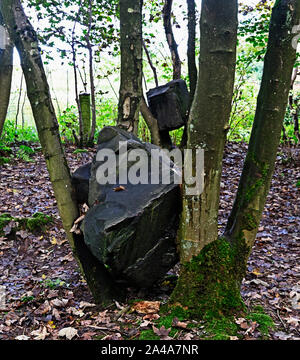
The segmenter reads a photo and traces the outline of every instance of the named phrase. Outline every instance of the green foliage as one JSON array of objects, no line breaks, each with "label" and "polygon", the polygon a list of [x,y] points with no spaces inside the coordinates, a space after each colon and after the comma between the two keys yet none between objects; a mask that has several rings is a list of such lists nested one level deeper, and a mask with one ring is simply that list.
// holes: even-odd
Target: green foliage
[{"label": "green foliage", "polygon": [[16,142],[16,141],[21,142],[37,142],[38,140],[38,135],[35,127],[31,126],[24,126],[24,128],[23,128],[19,125],[15,128],[15,123],[11,120],[6,120],[4,124],[3,132],[1,138],[1,142],[4,144],[12,144]]},{"label": "green foliage", "polygon": [[51,279],[46,279],[42,281],[42,285],[47,288],[54,289],[65,286],[67,284],[64,281],[58,278],[58,279],[53,280]]},{"label": "green foliage", "polygon": [[68,142],[72,142],[74,141],[73,134],[73,129],[77,134],[78,130],[78,111],[76,107],[75,106],[71,106],[67,108],[66,108],[58,118],[59,128],[60,128],[60,132],[62,139],[63,142],[70,141]]},{"label": "green foliage", "polygon": [[35,150],[28,146],[24,145],[20,145],[16,155],[17,155],[18,158],[23,160],[27,162],[31,162],[32,161],[31,157],[35,152]]}]

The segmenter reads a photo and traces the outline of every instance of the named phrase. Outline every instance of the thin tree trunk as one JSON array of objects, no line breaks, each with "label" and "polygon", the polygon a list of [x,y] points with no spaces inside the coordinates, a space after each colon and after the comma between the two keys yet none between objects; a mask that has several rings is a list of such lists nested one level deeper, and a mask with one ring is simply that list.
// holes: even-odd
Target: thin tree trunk
[{"label": "thin tree trunk", "polygon": [[137,134],[138,128],[138,123],[140,107],[140,102],[142,98],[142,20],[142,10],[143,0],[120,0],[120,25],[121,47],[121,80],[119,97],[118,118],[118,125],[124,128],[128,131]]},{"label": "thin tree trunk", "polygon": [[299,69],[300,68],[296,67],[293,72],[291,83],[291,93],[289,97],[289,102],[290,110],[292,115],[294,126],[294,133],[300,143],[299,123],[299,110],[298,99],[294,99],[293,93],[295,82],[299,73],[298,74]]},{"label": "thin tree trunk", "polygon": [[141,113],[150,131],[151,135],[151,140],[154,145],[161,146],[160,132],[159,131],[157,120],[153,115],[146,103],[144,96],[141,101],[140,107]]},{"label": "thin tree trunk", "polygon": [[156,86],[157,88],[159,85],[159,83],[157,73],[156,67],[154,65],[151,58],[150,54],[144,41],[143,42],[143,46],[145,53],[146,54],[149,65],[151,68],[153,73]]},{"label": "thin tree trunk", "polygon": [[94,140],[96,128],[96,106],[95,87],[94,78],[93,59],[93,50],[91,46],[89,49],[89,64],[90,72],[89,70],[90,75],[90,79],[91,97],[91,107],[92,119],[92,123],[90,132],[89,143],[92,147]]},{"label": "thin tree trunk", "polygon": [[90,94],[82,93],[79,95],[80,107],[81,107],[82,121],[83,131],[82,129],[83,135],[83,140],[82,138],[83,145],[86,145],[89,141],[89,137],[91,126],[91,99]]},{"label": "thin tree trunk", "polygon": [[163,9],[163,22],[166,36],[168,45],[171,53],[172,62],[173,66],[173,79],[180,79],[181,77],[181,62],[180,57],[178,51],[178,46],[175,39],[172,27],[171,19],[172,11],[173,0],[165,0],[164,6]]},{"label": "thin tree trunk", "polygon": [[[0,34],[3,38],[0,41],[4,43],[0,47],[0,137],[1,137],[5,120],[6,119],[9,102],[11,90],[12,75],[13,69],[13,46],[11,42],[8,38],[4,38],[5,34]],[[0,14],[0,26],[3,26],[3,20]]]},{"label": "thin tree trunk", "polygon": [[59,129],[40,53],[36,34],[32,26],[24,13],[20,0],[2,0],[0,4],[0,11],[8,28],[9,33],[20,55],[22,69],[25,77],[28,96],[32,109],[39,137],[45,158],[50,177],[62,222],[75,257],[81,269],[85,276],[90,289],[94,297],[96,302],[105,302],[111,300],[115,294],[112,280],[108,274],[104,266],[99,263],[92,255],[84,243],[82,236],[77,236],[70,232],[75,219],[79,217],[79,211],[72,186],[69,168],[64,153],[59,133]]},{"label": "thin tree trunk", "polygon": [[93,47],[90,41],[90,34],[92,26],[93,14],[92,12],[93,8],[93,0],[89,0],[89,19],[88,32],[86,38],[87,45],[89,56],[89,70],[90,82],[91,100],[91,104],[92,122],[89,139],[89,145],[93,145],[95,135],[96,127],[96,108],[95,87],[94,78],[93,57]]},{"label": "thin tree trunk", "polygon": [[187,0],[188,14],[188,47],[187,51],[188,63],[188,68],[190,88],[190,104],[192,104],[194,96],[196,89],[197,81],[197,77],[198,73],[196,63],[196,53],[195,49],[196,31],[196,7],[195,0]]},{"label": "thin tree trunk", "polygon": [[25,118],[24,109],[27,96],[27,92],[25,88],[25,91],[24,96],[21,109],[22,119],[22,129],[24,129],[25,123]]},{"label": "thin tree trunk", "polygon": [[20,109],[21,99],[22,95],[23,81],[24,76],[22,72],[21,76],[19,92],[17,104],[16,114],[15,121],[15,136],[17,136],[17,132],[18,120]]}]

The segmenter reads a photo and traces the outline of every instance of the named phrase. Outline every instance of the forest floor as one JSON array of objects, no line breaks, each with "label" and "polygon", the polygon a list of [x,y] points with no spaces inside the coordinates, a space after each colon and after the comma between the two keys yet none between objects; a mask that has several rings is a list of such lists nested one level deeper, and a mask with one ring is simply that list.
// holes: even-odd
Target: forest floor
[{"label": "forest floor", "polygon": [[[63,230],[58,215],[55,201],[41,152],[38,149],[32,157],[32,163],[19,160],[0,166],[0,214],[8,213],[15,217],[29,217],[38,211],[54,217],[54,222],[50,224],[41,233],[32,233],[26,230],[19,231],[13,236],[9,235],[10,229],[6,228],[7,236],[0,237],[0,285],[6,294],[6,301],[0,310],[0,339],[146,339],[150,338],[198,340],[206,337],[203,324],[179,318],[168,319],[163,321],[159,314],[159,307],[165,303],[174,285],[174,281],[164,280],[157,283],[152,289],[136,291],[132,288],[128,294],[128,302],[117,303],[103,310],[94,304],[85,282],[80,275]],[[242,296],[249,309],[255,309],[258,304],[264,308],[265,313],[271,316],[275,325],[268,334],[256,316],[249,317],[241,315],[234,320],[236,329],[228,329],[228,339],[300,339],[300,206],[299,185],[300,175],[300,156],[295,149],[281,148],[278,154],[276,168],[266,206],[254,249],[248,264],[248,271],[242,286]],[[230,143],[226,148],[221,189],[220,218],[220,233],[224,227],[234,199],[244,158],[247,148],[246,144]],[[67,146],[67,156],[72,171],[90,160],[92,154],[82,153],[74,154],[75,147]],[[168,274],[176,274],[178,266]],[[135,299],[144,299],[136,304]]]}]

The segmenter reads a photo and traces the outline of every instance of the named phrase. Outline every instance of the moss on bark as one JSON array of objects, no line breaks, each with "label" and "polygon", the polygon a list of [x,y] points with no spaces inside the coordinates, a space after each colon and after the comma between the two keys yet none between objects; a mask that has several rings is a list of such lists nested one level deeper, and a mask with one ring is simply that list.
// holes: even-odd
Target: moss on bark
[{"label": "moss on bark", "polygon": [[245,273],[246,266],[245,261],[249,252],[248,246],[233,247],[224,237],[219,239],[205,246],[198,256],[194,256],[192,260],[182,265],[181,274],[175,289],[171,296],[170,305],[181,306],[186,310],[190,317],[203,319],[206,316],[218,317],[231,314],[244,308],[240,293],[240,285]]}]

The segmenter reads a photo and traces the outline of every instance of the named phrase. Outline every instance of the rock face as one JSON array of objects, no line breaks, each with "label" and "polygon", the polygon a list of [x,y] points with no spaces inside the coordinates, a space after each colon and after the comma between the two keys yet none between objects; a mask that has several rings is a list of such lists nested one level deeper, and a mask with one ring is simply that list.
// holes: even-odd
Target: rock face
[{"label": "rock face", "polygon": [[82,166],[75,171],[72,175],[72,184],[75,190],[75,195],[77,200],[79,204],[83,204],[88,202],[89,186],[89,180],[91,176],[91,167],[92,163],[89,163]]},{"label": "rock face", "polygon": [[[119,165],[120,152],[119,147],[119,142],[126,144],[129,155],[132,150],[142,149],[146,151],[148,161],[143,160],[143,168],[147,171],[148,184],[120,184],[118,175],[115,184],[100,185],[98,170],[107,160],[97,161],[95,157],[91,165],[86,165],[75,172],[75,176],[77,183],[76,187],[86,189],[86,175],[90,174],[88,194],[88,203],[90,208],[86,215],[81,228],[84,234],[84,241],[95,257],[109,269],[114,278],[142,288],[151,286],[154,282],[166,273],[178,260],[175,241],[181,207],[180,194],[180,187],[174,183],[174,171],[171,172],[171,184],[165,185],[160,180],[158,184],[150,184],[151,170],[150,151],[158,148],[154,145],[143,143],[133,135],[115,127],[107,127],[100,132],[98,144],[98,152],[104,149],[109,149],[115,153],[117,158],[117,175],[120,171],[120,167],[124,165],[124,158]],[[133,171],[138,161],[127,161],[128,172]],[[159,162],[161,171],[163,162],[167,160],[163,156]],[[80,185],[79,177],[81,178],[82,186]]]},{"label": "rock face", "polygon": [[186,84],[184,80],[178,79],[180,80],[174,80],[170,82],[165,85],[157,87],[148,91],[147,96],[148,101],[150,109],[155,118],[157,119],[160,132],[161,131],[171,131],[181,127],[185,125],[187,121],[187,115],[189,107],[189,93]]}]

